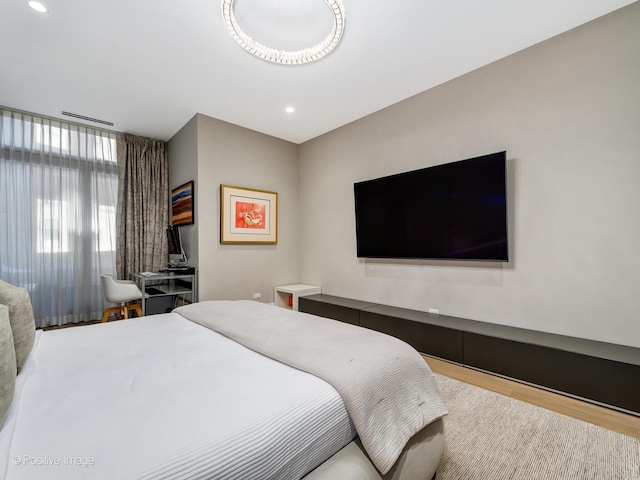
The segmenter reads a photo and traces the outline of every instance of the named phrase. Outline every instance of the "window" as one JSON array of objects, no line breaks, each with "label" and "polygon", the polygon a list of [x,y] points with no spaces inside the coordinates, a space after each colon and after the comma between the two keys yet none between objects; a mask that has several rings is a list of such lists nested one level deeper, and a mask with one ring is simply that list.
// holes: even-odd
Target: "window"
[{"label": "window", "polygon": [[116,223],[116,205],[97,205],[98,215],[93,217],[93,230],[96,242],[95,247],[96,250],[102,252],[115,252],[116,238],[116,231],[115,227]]},{"label": "window", "polygon": [[36,231],[37,239],[37,253],[48,253],[52,252],[65,253],[69,252],[69,233],[72,231],[67,212],[69,207],[67,202],[55,200],[38,198],[36,204]]},{"label": "window", "polygon": [[117,189],[116,134],[69,123],[65,123],[0,108],[0,279],[29,289],[38,327],[100,318],[105,305],[100,280],[100,273],[115,273],[116,215]]}]

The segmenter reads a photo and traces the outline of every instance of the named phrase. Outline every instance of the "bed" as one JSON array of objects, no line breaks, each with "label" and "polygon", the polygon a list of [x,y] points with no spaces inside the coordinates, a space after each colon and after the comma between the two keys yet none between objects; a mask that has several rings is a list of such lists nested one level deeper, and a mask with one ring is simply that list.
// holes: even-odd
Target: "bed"
[{"label": "bed", "polygon": [[[24,293],[4,284],[0,288],[0,306],[0,344],[3,348],[0,374],[5,411],[0,410],[0,477],[9,480],[42,479],[272,479],[432,479],[444,448],[443,417],[447,413],[430,371],[418,353],[397,339],[353,326],[248,300],[203,302],[179,308],[170,313],[77,328],[29,332]],[[8,331],[18,340],[10,353]]]}]

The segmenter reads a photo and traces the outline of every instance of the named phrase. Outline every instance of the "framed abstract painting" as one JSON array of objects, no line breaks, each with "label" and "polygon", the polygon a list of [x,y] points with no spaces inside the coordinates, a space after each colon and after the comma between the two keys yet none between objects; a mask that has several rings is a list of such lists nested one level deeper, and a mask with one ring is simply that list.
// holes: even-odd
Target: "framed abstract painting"
[{"label": "framed abstract painting", "polygon": [[193,200],[194,196],[194,181],[190,181],[182,185],[173,189],[171,193],[172,217],[172,225],[175,226],[189,225],[194,223],[194,204]]},{"label": "framed abstract painting", "polygon": [[220,243],[225,244],[277,244],[277,221],[278,209],[276,192],[227,185],[221,184],[220,189],[220,204],[221,208],[220,221]]}]

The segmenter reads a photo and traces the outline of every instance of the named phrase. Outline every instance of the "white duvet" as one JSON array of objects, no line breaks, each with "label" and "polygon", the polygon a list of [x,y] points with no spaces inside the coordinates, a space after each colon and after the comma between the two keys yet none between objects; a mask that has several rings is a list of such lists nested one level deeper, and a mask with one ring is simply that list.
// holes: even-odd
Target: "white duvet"
[{"label": "white duvet", "polygon": [[42,332],[26,365],[19,377],[17,394],[8,418],[0,434],[0,478],[9,480],[42,479],[150,479],[299,478],[351,441],[356,434],[340,396],[327,382],[256,353],[175,313],[79,328]]},{"label": "white duvet", "polygon": [[418,352],[401,340],[375,331],[345,323],[250,301],[208,301],[181,307],[175,310],[186,318],[206,326],[254,350],[288,365],[313,374],[329,382],[340,394],[366,451],[372,462],[382,474],[388,473],[402,453],[407,442],[423,428],[447,414],[447,409],[438,390],[433,374]]}]

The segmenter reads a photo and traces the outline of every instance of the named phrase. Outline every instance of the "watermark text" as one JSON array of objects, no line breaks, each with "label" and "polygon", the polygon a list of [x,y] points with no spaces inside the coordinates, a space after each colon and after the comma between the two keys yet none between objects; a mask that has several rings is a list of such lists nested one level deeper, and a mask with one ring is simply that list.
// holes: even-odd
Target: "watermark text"
[{"label": "watermark text", "polygon": [[62,455],[58,456],[48,455],[23,455],[12,457],[12,464],[20,466],[53,466],[76,467],[88,468],[96,464],[95,458],[84,456],[74,456]]}]

